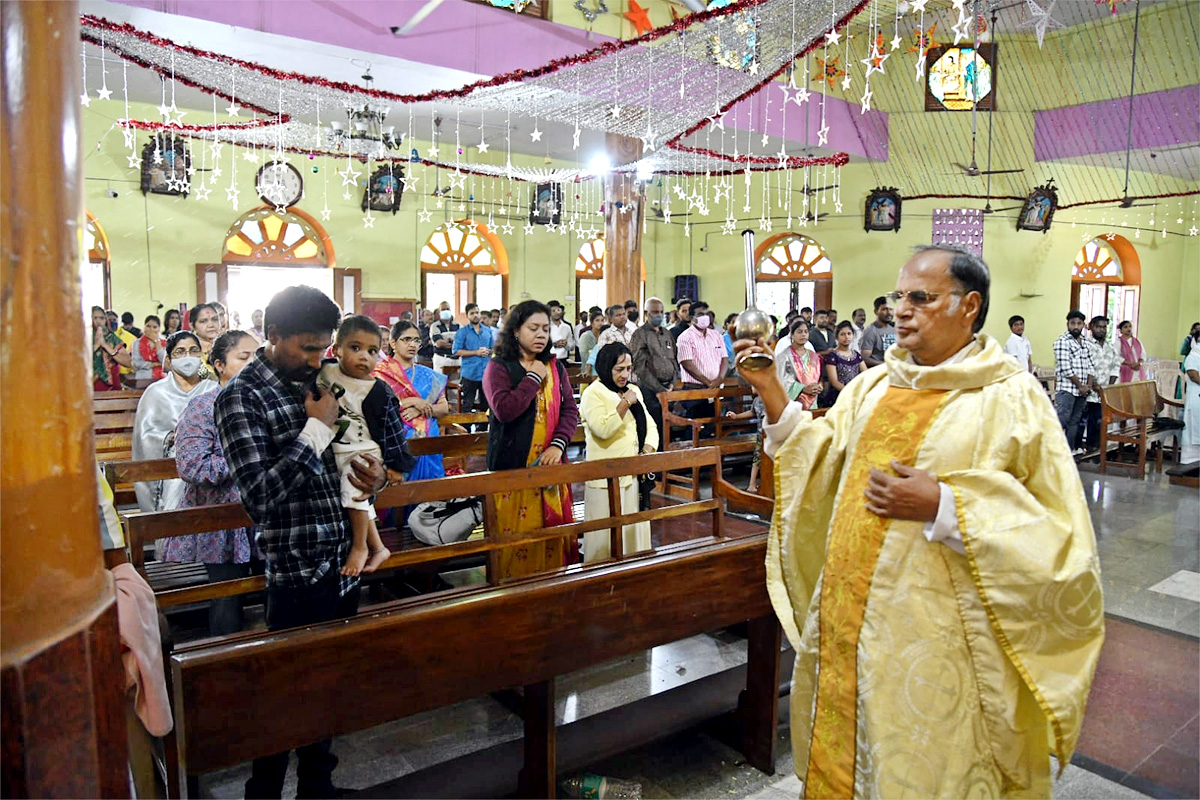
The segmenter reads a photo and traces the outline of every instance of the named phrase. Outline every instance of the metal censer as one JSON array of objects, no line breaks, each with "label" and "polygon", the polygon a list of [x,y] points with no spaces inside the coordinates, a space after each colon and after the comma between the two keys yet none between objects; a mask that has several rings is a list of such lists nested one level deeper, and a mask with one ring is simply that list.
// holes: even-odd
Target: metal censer
[{"label": "metal censer", "polygon": [[[747,229],[742,232],[744,248],[748,307],[738,315],[735,325],[735,332],[738,339],[759,339],[768,340],[773,331],[773,324],[770,316],[756,307],[756,269],[754,261],[755,235],[753,230]],[[771,368],[775,362],[771,353],[754,352],[741,354],[736,361],[737,369],[754,371]]]}]

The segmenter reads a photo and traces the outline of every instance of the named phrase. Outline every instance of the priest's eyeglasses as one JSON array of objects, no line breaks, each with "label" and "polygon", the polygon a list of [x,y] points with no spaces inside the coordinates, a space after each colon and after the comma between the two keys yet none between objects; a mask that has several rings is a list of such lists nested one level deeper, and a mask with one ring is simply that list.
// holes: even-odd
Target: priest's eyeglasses
[{"label": "priest's eyeglasses", "polygon": [[956,290],[948,292],[930,292],[922,290],[913,290],[911,291],[894,291],[885,295],[890,304],[894,306],[902,299],[906,299],[915,306],[923,306],[933,302],[945,294],[964,296],[964,292],[960,290]]}]

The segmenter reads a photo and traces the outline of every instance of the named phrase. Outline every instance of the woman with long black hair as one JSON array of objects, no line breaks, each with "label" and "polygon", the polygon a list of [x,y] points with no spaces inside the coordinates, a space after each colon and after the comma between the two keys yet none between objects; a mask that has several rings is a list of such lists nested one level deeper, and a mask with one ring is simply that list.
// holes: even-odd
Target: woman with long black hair
[{"label": "woman with long black hair", "polygon": [[[483,377],[483,387],[490,411],[487,460],[490,471],[560,464],[578,425],[578,410],[564,365],[550,354],[550,311],[546,305],[530,299],[515,306],[507,317]],[[544,487],[504,493],[497,496],[497,515],[502,533],[517,533],[573,521],[572,498],[569,485],[552,484]],[[543,544],[510,548],[500,551],[500,577],[512,577],[553,569],[574,561],[576,547],[566,547],[562,539],[550,539]]]}]

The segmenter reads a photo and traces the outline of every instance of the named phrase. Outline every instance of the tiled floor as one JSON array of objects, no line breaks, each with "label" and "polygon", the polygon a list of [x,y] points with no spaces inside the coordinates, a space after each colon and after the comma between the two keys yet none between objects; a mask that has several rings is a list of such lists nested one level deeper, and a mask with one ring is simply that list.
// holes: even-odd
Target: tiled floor
[{"label": "tiled floor", "polygon": [[[1200,495],[1153,475],[1145,481],[1086,473],[1082,476],[1098,542],[1110,628],[1079,749],[1095,772],[1071,766],[1055,787],[1056,798],[1142,797],[1139,788],[1160,796],[1199,796],[1200,721],[1197,717],[1197,683],[1200,678],[1200,603],[1195,592],[1200,564]],[[375,785],[451,759],[521,738],[521,721],[494,698],[483,697],[335,739],[334,750],[342,759],[336,778],[340,786],[361,787]],[[772,779],[745,765],[740,754],[700,730],[691,730],[593,765],[591,771],[642,782],[644,797],[794,798],[800,788],[792,770],[787,724],[783,722],[776,775]],[[559,678],[557,715],[560,723],[571,722],[745,662],[745,641],[728,633],[695,637]],[[215,797],[239,797],[249,764],[204,777],[204,790]],[[687,538],[703,528],[677,523],[654,532],[656,545]],[[450,576],[455,583],[480,579],[478,574]],[[739,520],[731,526],[740,533],[751,529],[751,524]],[[295,792],[294,768],[284,795]]]}]

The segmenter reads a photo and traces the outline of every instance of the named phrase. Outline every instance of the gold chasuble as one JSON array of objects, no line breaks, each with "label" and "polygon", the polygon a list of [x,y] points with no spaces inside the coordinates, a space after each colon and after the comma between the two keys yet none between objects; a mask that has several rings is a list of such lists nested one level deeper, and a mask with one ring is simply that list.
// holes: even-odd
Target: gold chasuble
[{"label": "gold chasuble", "polygon": [[[1041,386],[990,338],[981,334],[961,361],[930,367],[916,366],[899,347],[888,351],[884,364],[851,381],[826,416],[815,420],[806,413],[776,455],[776,508],[767,555],[768,588],[777,614],[797,653],[791,700],[793,757],[807,797],[894,797],[927,798],[1050,797],[1049,753],[1053,750],[1065,767],[1073,753],[1103,636],[1103,609],[1094,536],[1079,477],[1054,411]],[[952,490],[966,556],[924,537],[924,523],[880,518],[866,510],[864,494],[871,466],[888,472],[891,459],[931,472]]]}]

